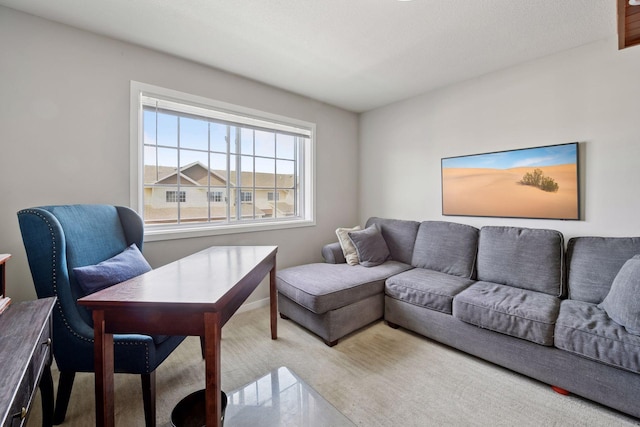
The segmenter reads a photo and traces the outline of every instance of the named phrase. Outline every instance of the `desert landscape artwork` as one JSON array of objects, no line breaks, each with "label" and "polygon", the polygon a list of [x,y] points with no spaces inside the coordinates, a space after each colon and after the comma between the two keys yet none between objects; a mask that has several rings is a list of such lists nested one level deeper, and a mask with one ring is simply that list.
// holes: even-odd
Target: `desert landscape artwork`
[{"label": "desert landscape artwork", "polygon": [[504,217],[579,220],[578,143],[563,144],[448,158],[442,158],[442,215],[471,216]]}]

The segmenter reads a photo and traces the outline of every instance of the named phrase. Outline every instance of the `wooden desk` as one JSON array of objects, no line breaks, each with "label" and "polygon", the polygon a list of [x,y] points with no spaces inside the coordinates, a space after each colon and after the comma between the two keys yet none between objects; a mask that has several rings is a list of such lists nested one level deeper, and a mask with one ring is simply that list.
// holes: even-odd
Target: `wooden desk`
[{"label": "wooden desk", "polygon": [[53,297],[11,305],[0,317],[0,426],[24,426],[26,422],[38,384],[41,390],[42,408],[42,426],[51,426],[53,421],[54,399],[52,378],[50,369],[51,359],[51,341],[52,331],[51,314],[57,298]]},{"label": "wooden desk", "polygon": [[227,247],[212,247],[119,284],[80,299],[78,303],[93,310],[95,345],[96,422],[98,426],[114,426],[113,333],[133,333],[204,336],[205,350],[206,414],[207,426],[219,426],[221,413],[220,382],[220,344],[222,327],[255,289],[266,275],[270,274],[270,314],[272,339],[277,339],[277,306],[275,276],[277,246],[231,246]]}]

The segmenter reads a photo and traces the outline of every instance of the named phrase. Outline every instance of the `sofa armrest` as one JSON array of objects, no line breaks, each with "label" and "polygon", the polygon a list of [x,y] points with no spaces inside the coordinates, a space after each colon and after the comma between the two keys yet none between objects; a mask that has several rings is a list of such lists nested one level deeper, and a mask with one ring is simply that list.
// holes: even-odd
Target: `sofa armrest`
[{"label": "sofa armrest", "polygon": [[342,263],[346,263],[346,260],[339,242],[335,242],[330,244],[325,245],[322,249],[322,255],[326,263],[338,264]]}]

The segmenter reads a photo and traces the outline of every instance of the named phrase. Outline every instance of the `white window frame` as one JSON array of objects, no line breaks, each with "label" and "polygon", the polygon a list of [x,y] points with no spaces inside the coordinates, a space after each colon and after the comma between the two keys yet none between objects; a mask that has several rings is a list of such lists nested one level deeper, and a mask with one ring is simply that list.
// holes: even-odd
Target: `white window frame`
[{"label": "white window frame", "polygon": [[268,122],[284,131],[294,128],[308,131],[309,141],[305,149],[301,180],[304,191],[300,196],[300,216],[292,219],[286,218],[273,218],[222,224],[193,224],[145,225],[144,241],[155,241],[226,234],[273,230],[311,226],[315,226],[315,195],[316,191],[315,176],[315,124],[249,108],[214,100],[204,97],[164,88],[131,80],[130,93],[130,202],[133,209],[142,214],[144,204],[143,199],[144,174],[143,157],[144,142],[143,137],[143,113],[141,97],[147,96],[185,104],[196,110],[203,109],[211,109],[221,112],[243,116],[247,123],[261,123]]}]

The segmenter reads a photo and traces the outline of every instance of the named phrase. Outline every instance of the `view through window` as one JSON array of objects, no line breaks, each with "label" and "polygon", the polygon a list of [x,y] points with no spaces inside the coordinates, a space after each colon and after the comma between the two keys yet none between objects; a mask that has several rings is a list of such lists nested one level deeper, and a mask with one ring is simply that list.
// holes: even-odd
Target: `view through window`
[{"label": "view through window", "polygon": [[198,225],[221,226],[240,223],[277,222],[308,219],[304,201],[308,194],[309,181],[305,179],[305,174],[312,130],[285,123],[240,114],[224,110],[144,94],[140,97],[142,137],[142,215],[146,226],[163,226]]}]

